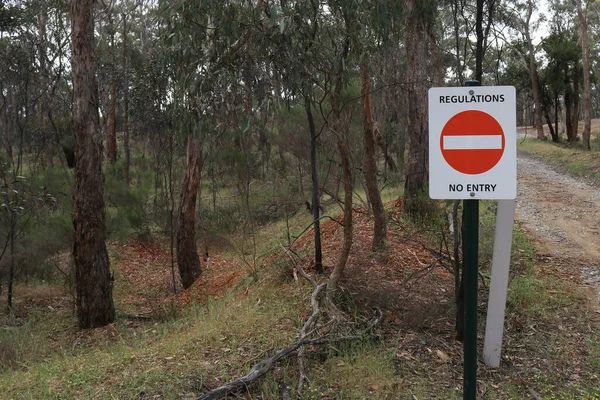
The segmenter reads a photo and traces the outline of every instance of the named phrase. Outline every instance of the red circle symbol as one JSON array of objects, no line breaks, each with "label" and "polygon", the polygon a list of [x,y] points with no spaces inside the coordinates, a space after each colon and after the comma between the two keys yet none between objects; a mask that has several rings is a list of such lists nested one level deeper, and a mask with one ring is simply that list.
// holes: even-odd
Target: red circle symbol
[{"label": "red circle symbol", "polygon": [[440,139],[440,145],[443,157],[452,168],[459,172],[472,175],[484,173],[493,168],[501,160],[505,147],[505,136],[502,128],[495,118],[484,112],[476,110],[468,110],[454,115],[443,127]]}]

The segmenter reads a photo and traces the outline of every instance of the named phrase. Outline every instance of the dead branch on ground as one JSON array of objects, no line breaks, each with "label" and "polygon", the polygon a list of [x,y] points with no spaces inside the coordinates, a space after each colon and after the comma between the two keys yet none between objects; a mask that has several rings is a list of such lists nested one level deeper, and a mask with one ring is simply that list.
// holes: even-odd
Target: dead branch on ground
[{"label": "dead branch on ground", "polygon": [[[305,365],[305,346],[318,345],[325,345],[334,342],[339,342],[357,340],[363,337],[382,321],[383,317],[382,311],[376,308],[374,317],[370,320],[367,328],[357,333],[340,336],[335,336],[336,328],[336,320],[332,318],[324,324],[318,324],[318,320],[323,316],[324,311],[319,305],[319,298],[322,292],[326,287],[326,283],[322,283],[316,286],[311,296],[311,304],[313,311],[300,331],[298,340],[284,348],[279,349],[270,357],[255,364],[248,374],[211,390],[196,399],[199,400],[212,400],[219,399],[231,393],[247,390],[248,386],[263,377],[276,366],[278,361],[296,355],[299,361],[300,373],[298,385],[298,392],[300,393],[304,384],[308,379],[304,371]],[[327,332],[320,334],[326,327],[330,328]]]}]

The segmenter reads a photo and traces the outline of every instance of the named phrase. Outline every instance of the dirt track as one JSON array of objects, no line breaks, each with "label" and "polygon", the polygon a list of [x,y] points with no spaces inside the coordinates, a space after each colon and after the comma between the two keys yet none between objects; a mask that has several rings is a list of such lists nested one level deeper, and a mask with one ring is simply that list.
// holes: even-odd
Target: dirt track
[{"label": "dirt track", "polygon": [[523,222],[530,231],[537,233],[540,242],[539,249],[540,261],[555,269],[558,274],[568,279],[585,285],[590,291],[591,304],[595,312],[600,313],[600,189],[580,180],[552,169],[541,161],[520,153],[518,157],[518,180],[517,219]]}]

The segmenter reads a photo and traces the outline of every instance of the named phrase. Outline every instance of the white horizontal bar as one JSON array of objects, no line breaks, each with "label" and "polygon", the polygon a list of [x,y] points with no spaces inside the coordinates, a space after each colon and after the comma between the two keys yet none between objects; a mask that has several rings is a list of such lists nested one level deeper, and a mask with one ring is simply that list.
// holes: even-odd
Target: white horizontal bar
[{"label": "white horizontal bar", "polygon": [[498,149],[502,149],[502,135],[449,135],[443,137],[443,150],[467,150],[488,149],[493,150]]}]

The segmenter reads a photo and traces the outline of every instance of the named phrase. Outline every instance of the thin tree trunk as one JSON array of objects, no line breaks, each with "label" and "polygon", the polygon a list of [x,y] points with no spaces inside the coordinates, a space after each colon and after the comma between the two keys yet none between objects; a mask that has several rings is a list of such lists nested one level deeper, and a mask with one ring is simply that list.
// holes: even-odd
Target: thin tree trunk
[{"label": "thin tree trunk", "polygon": [[332,115],[333,119],[332,124],[334,132],[337,137],[337,146],[341,157],[342,165],[344,188],[344,216],[343,241],[342,248],[327,285],[327,295],[331,296],[336,290],[348,260],[353,240],[353,187],[354,181],[350,150],[348,144],[348,133],[342,133],[341,110],[341,95],[343,83],[343,73],[345,62],[349,49],[349,41],[345,40],[344,47],[338,65],[335,78],[335,87],[332,99]]},{"label": "thin tree trunk", "polygon": [[174,221],[175,201],[174,197],[173,174],[174,144],[174,133],[169,132],[168,140],[169,139],[166,177],[168,181],[165,189],[168,190],[169,227],[170,249],[170,262],[173,293],[177,293],[177,286],[175,274],[175,254],[174,250],[175,246],[175,234]]},{"label": "thin tree trunk", "polygon": [[417,0],[406,0],[405,6],[406,18],[405,44],[407,56],[407,85],[408,115],[409,119],[408,126],[408,151],[405,186],[406,212],[421,212],[414,208],[412,203],[425,189],[428,179],[428,138],[427,109],[427,77],[424,73],[422,66],[427,62],[427,37],[425,25],[421,16],[414,12]]},{"label": "thin tree trunk", "polygon": [[547,124],[549,128],[550,134],[553,142],[557,142],[558,140],[557,134],[554,129],[550,115],[548,111],[549,110],[545,110],[545,117]]},{"label": "thin tree trunk", "polygon": [[436,40],[435,33],[433,30],[433,24],[429,24],[429,36],[433,66],[434,77],[433,78],[433,85],[437,87],[443,86],[444,80],[444,75],[442,71],[442,65],[438,43],[437,45]]},{"label": "thin tree trunk", "polygon": [[109,107],[107,118],[107,153],[110,164],[114,166],[116,162],[117,149],[116,134],[116,85],[115,81],[116,77],[115,58],[115,31],[112,16],[112,9],[108,13],[110,36],[110,47],[111,69],[111,73],[109,91],[110,101],[108,105]]},{"label": "thin tree trunk", "polygon": [[537,140],[546,140],[543,130],[542,114],[539,90],[537,67],[535,59],[535,51],[529,31],[530,21],[533,14],[533,5],[532,0],[528,0],[527,7],[527,16],[524,28],[523,26],[525,39],[527,43],[529,54],[529,70],[534,103],[534,120],[537,131]]},{"label": "thin tree trunk", "polygon": [[130,186],[130,166],[131,162],[130,145],[130,135],[128,117],[129,117],[128,112],[128,70],[127,47],[127,15],[123,13],[123,50],[122,54],[124,71],[123,94],[123,113],[124,135],[124,149],[125,155],[124,170],[124,174],[126,186],[128,189]]},{"label": "thin tree trunk", "polygon": [[584,88],[583,92],[584,108],[584,128],[582,136],[583,140],[584,149],[590,152],[591,148],[590,146],[591,124],[591,95],[590,66],[588,52],[587,21],[582,8],[582,0],[577,0],[577,6],[579,21],[580,23],[582,54]]},{"label": "thin tree trunk", "polygon": [[534,103],[534,115],[535,123],[537,131],[537,140],[546,140],[543,130],[543,125],[541,113],[541,105],[539,93],[537,70],[535,59],[533,44],[531,43],[531,39],[527,39],[529,40],[529,61],[530,69],[529,67]]},{"label": "thin tree trunk", "polygon": [[556,137],[553,137],[553,141],[557,143],[559,142],[559,120],[558,116],[559,102],[559,96],[558,91],[555,91],[554,113],[554,119],[555,131]]},{"label": "thin tree trunk", "polygon": [[318,176],[316,152],[317,152],[317,138],[316,129],[312,113],[310,94],[305,92],[304,96],[305,110],[309,126],[310,136],[310,143],[311,149],[310,153],[312,185],[312,209],[314,229],[315,263],[315,269],[317,273],[322,274],[323,272],[321,243],[320,226],[320,214],[319,193]]},{"label": "thin tree trunk", "polygon": [[374,233],[372,246],[373,250],[380,250],[385,248],[387,232],[387,219],[384,206],[381,198],[377,182],[377,171],[376,148],[374,133],[374,127],[370,100],[371,84],[369,67],[366,54],[364,54],[360,66],[362,82],[361,89],[361,98],[363,122],[364,144],[364,171],[368,198],[372,208],[374,216]]},{"label": "thin tree trunk", "polygon": [[185,171],[184,181],[182,186],[180,200],[177,236],[177,261],[182,285],[187,290],[201,274],[201,266],[197,250],[196,237],[196,210],[197,196],[203,162],[202,151],[202,144],[199,138],[189,136],[187,150],[187,163]]},{"label": "thin tree trunk", "polygon": [[[15,266],[14,257],[14,253],[15,235],[16,225],[15,210],[10,209],[10,232],[9,230],[10,241],[9,258],[10,256],[9,267],[9,274],[7,286],[7,310],[10,312],[13,306],[13,292],[14,272]],[[19,204],[16,201],[15,204]]]},{"label": "thin tree trunk", "polygon": [[571,116],[572,120],[571,124],[572,128],[573,141],[578,141],[578,134],[579,112],[579,81],[577,75],[577,63],[576,63],[573,70],[573,95],[572,99],[573,103],[572,114]]},{"label": "thin tree trunk", "polygon": [[111,165],[113,165],[116,163],[117,153],[116,130],[116,114],[115,110],[116,104],[116,85],[114,81],[110,84],[110,99],[107,126],[107,148],[108,158]]},{"label": "thin tree trunk", "polygon": [[73,124],[76,140],[76,161],[73,193],[74,257],[77,292],[76,299],[79,328],[93,328],[106,325],[114,321],[115,313],[112,295],[113,279],[110,273],[110,264],[105,239],[104,183],[102,177],[102,144],[99,126],[98,97],[94,68],[94,35],[93,0],[80,0],[70,2],[72,30],[72,74],[74,101],[73,114]]},{"label": "thin tree trunk", "polygon": [[461,36],[459,30],[461,25],[458,21],[459,6],[460,0],[453,0],[451,4],[452,9],[454,32],[455,47],[456,55],[455,60],[457,65],[455,66],[458,79],[461,86],[463,85],[464,81],[462,64],[460,58],[460,42]]},{"label": "thin tree trunk", "polygon": [[[575,142],[577,139],[577,132],[573,130],[573,120],[572,116],[573,100],[574,95],[573,90],[568,84],[565,90],[564,102],[565,104],[565,128],[567,136],[567,141],[571,142]],[[565,73],[568,79],[568,70],[566,70]]]},{"label": "thin tree trunk", "polygon": [[46,157],[49,165],[53,167],[53,156],[54,152],[53,147],[53,138],[49,130],[49,72],[47,66],[47,26],[48,13],[45,5],[40,4],[40,11],[38,15],[38,44],[40,72],[40,105],[39,112],[40,124],[43,141],[43,150],[42,162],[45,164],[44,158]]},{"label": "thin tree trunk", "polygon": [[483,25],[483,8],[485,0],[476,0],[476,49],[475,53],[476,59],[475,74],[475,78],[482,86],[483,84],[482,80],[483,74],[483,57],[484,51],[483,44],[484,40]]}]

